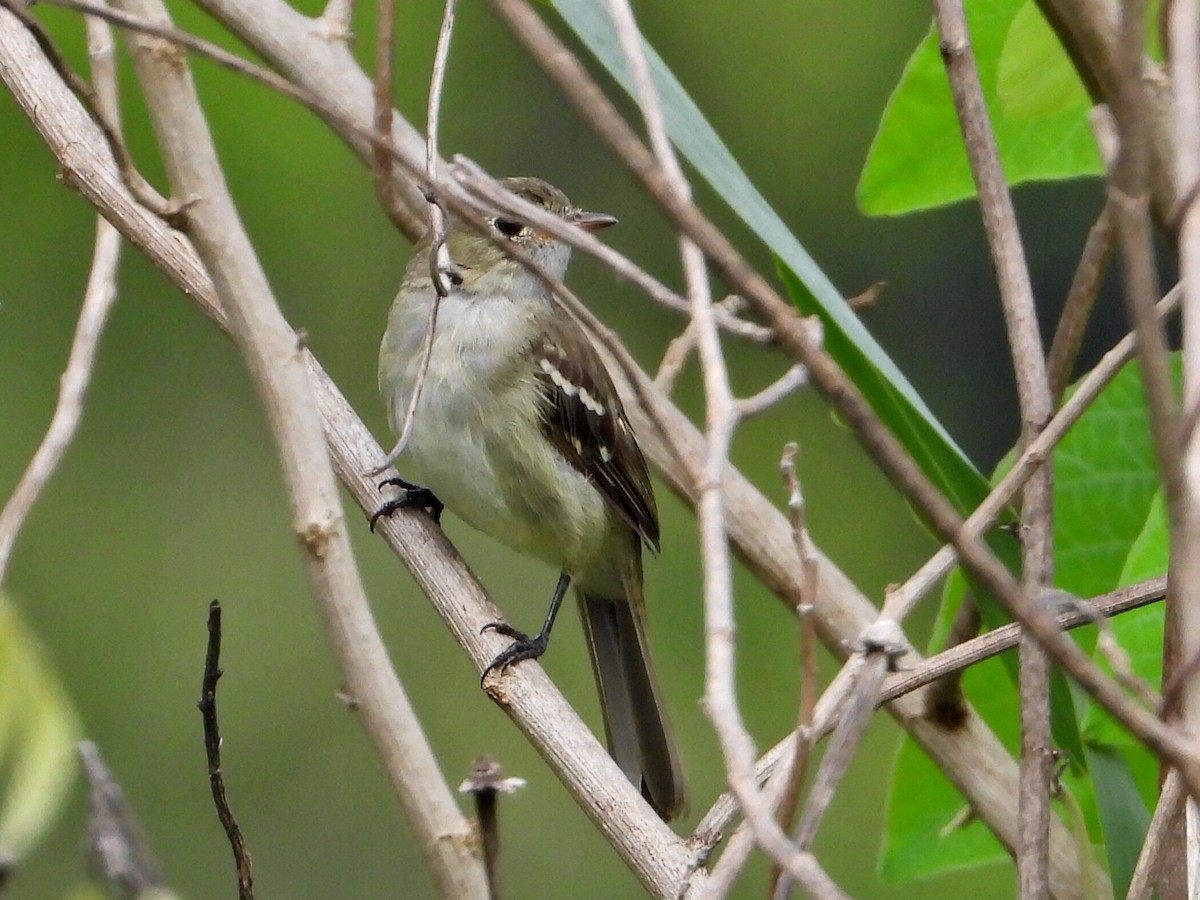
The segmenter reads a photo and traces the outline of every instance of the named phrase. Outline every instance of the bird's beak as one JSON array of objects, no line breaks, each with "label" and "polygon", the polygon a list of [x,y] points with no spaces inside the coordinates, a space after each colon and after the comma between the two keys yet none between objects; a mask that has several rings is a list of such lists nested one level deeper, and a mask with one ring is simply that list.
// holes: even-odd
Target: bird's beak
[{"label": "bird's beak", "polygon": [[589,232],[603,229],[618,223],[618,219],[611,215],[603,213],[583,211],[577,211],[571,216],[571,220],[581,228]]}]

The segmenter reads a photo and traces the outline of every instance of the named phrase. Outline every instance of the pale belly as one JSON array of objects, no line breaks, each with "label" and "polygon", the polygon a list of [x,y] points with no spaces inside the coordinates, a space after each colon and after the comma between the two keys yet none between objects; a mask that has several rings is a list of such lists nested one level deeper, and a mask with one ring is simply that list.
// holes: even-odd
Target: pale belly
[{"label": "pale belly", "polygon": [[[535,556],[576,576],[591,570],[625,529],[614,528],[613,517],[599,491],[543,438],[537,425],[532,368],[513,362],[526,360],[527,350],[496,346],[512,337],[480,320],[483,315],[440,322],[430,372],[453,373],[452,377],[427,377],[407,448],[397,464],[403,475],[435,493],[447,509],[477,529],[523,553]],[[402,419],[416,364],[406,367],[405,383],[389,398],[395,423]],[[484,361],[503,362],[490,368]]]}]

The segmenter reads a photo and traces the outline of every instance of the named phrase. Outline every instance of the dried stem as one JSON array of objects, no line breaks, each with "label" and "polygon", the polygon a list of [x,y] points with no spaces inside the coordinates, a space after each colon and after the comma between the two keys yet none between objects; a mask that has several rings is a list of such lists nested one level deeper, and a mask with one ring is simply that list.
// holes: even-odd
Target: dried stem
[{"label": "dried stem", "polygon": [[202,716],[205,748],[210,786],[217,815],[230,843],[235,862],[239,900],[254,900],[251,856],[238,823],[228,802],[221,763],[222,740],[217,716],[216,691],[218,681],[223,673],[220,667],[221,628],[222,612],[220,602],[214,599],[210,604],[207,625],[208,637],[200,696],[197,704]]},{"label": "dried stem", "polygon": [[120,786],[104,762],[96,745],[89,741],[81,741],[77,746],[82,770],[88,786],[87,869],[92,879],[116,897],[159,897],[164,900],[174,897],[168,891],[141,827]]},{"label": "dried stem", "polygon": [[[819,564],[812,541],[807,529],[804,500],[796,467],[798,444],[789,443],[785,447],[780,463],[781,474],[788,492],[788,508],[793,538],[801,571],[803,602],[797,610],[799,627],[800,683],[795,753],[777,816],[782,828],[790,829],[795,808],[803,784],[812,743],[811,732],[816,704],[818,676],[812,612],[815,606],[819,582]],[[777,870],[772,874],[778,878]]]},{"label": "dried stem", "polygon": [[[1007,184],[1004,177],[968,35],[962,0],[933,0],[934,14],[942,40],[941,49],[980,204],[982,218],[996,273],[1015,370],[1022,424],[1019,447],[1028,446],[1043,429],[1054,411],[1028,269]],[[1049,895],[1048,842],[1050,812],[1051,738],[1049,691],[1049,657],[1033,636],[1021,642],[1019,681],[1021,733],[1021,839],[1018,849],[1019,895],[1023,898],[1041,898]],[[1049,457],[1031,476],[1024,490],[1021,507],[1022,585],[1028,595],[1035,595],[1053,576],[1052,469]]]}]

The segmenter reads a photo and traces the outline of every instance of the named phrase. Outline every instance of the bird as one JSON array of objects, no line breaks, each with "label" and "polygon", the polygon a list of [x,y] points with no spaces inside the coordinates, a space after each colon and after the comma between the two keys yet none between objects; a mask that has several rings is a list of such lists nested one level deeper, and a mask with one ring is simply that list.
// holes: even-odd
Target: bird
[{"label": "bird", "polygon": [[[438,520],[444,507],[473,527],[521,553],[543,559],[561,572],[542,629],[532,637],[503,622],[484,626],[513,640],[483,672],[483,676],[545,653],[553,623],[569,587],[574,586],[598,690],[609,754],[660,817],[668,821],[685,813],[687,781],[650,658],[643,584],[642,546],[658,553],[661,529],[646,461],[608,371],[584,331],[541,278],[505,250],[515,247],[555,280],[563,280],[571,254],[571,246],[518,217],[498,213],[484,218],[486,233],[451,215],[445,245],[450,257],[425,377],[401,463],[416,481],[391,480],[401,489],[371,520],[407,505],[427,508]],[[421,366],[421,347],[437,291],[429,265],[432,229],[416,245],[389,313],[379,357],[379,384],[392,429],[399,435]],[[572,225],[591,232],[615,225],[615,216],[575,208],[562,191],[535,177],[500,179],[505,190]]]}]

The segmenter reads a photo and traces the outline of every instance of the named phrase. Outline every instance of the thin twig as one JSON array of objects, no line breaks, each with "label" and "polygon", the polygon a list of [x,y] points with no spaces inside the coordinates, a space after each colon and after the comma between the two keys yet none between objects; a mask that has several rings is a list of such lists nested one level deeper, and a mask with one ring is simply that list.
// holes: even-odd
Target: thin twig
[{"label": "thin twig", "polygon": [[[1169,717],[1177,715],[1182,729],[1195,734],[1200,725],[1200,560],[1194,550],[1200,540],[1200,435],[1194,425],[1200,417],[1200,208],[1196,205],[1200,186],[1200,12],[1195,2],[1177,1],[1163,6],[1174,101],[1172,120],[1175,155],[1175,183],[1180,199],[1173,216],[1177,223],[1178,253],[1181,279],[1184,285],[1183,316],[1183,370],[1181,448],[1181,490],[1174,505],[1168,506],[1171,525],[1170,582],[1171,588],[1164,630],[1170,635],[1164,643],[1163,688],[1163,713]],[[1194,795],[1187,801],[1185,814],[1180,817],[1187,882],[1193,895],[1200,884],[1200,812]]]},{"label": "thin twig", "polygon": [[[1020,623],[1011,623],[991,630],[984,634],[926,659],[914,667],[892,677],[885,686],[883,697],[885,701],[904,695],[951,673],[962,670],[1013,647],[1018,643],[1021,630]],[[1166,578],[1160,577],[1075,604],[1057,616],[1057,624],[1062,629],[1067,630],[1095,622],[1097,616],[1110,617],[1163,599],[1166,593]]]},{"label": "thin twig", "polygon": [[218,722],[216,698],[217,683],[223,673],[220,667],[221,627],[221,606],[219,601],[214,600],[210,603],[207,624],[208,638],[200,697],[197,704],[202,716],[205,748],[210,786],[218,818],[230,843],[235,861],[239,900],[253,900],[254,894],[251,856],[238,823],[228,803],[221,762],[222,739]]},{"label": "thin twig", "polygon": [[[447,245],[448,218],[445,210],[434,193],[430,192],[428,198],[431,239],[429,250],[429,267],[434,293],[419,351],[419,363],[396,442],[383,463],[370,473],[376,475],[396,462],[408,445],[432,354],[441,300],[448,295],[454,283],[462,278],[455,273]],[[440,183],[438,142],[441,102],[456,11],[456,0],[446,0],[434,59],[427,107],[425,173],[430,185]],[[390,116],[387,125],[390,133],[391,125]],[[390,96],[388,102],[389,115],[391,109]]]},{"label": "thin twig", "polygon": [[1047,369],[1054,405],[1059,403],[1071,378],[1095,301],[1112,255],[1114,240],[1111,206],[1107,202],[1089,231],[1055,331],[1047,361]]},{"label": "thin twig", "polygon": [[736,400],[736,411],[739,423],[767,411],[807,383],[807,373],[802,365],[794,365],[775,381],[752,396]]},{"label": "thin twig", "polygon": [[373,184],[380,207],[395,221],[393,211],[398,204],[393,176],[394,149],[392,145],[393,125],[393,66],[396,22],[395,17],[395,0],[377,0],[375,56],[375,68],[373,77],[374,125],[376,140],[372,147],[371,171]]},{"label": "thin twig", "polygon": [[[14,544],[26,519],[44,488],[61,462],[75,436],[83,411],[99,345],[109,313],[117,297],[116,279],[120,256],[121,236],[110,223],[98,215],[91,268],[65,371],[61,377],[58,398],[46,433],[0,514],[0,585],[4,579]],[[108,122],[119,123],[111,33],[99,21],[88,18],[88,36],[97,108]]]},{"label": "thin twig", "polygon": [[879,704],[884,679],[891,665],[893,651],[887,644],[866,648],[864,664],[858,670],[850,700],[844,707],[812,785],[805,808],[796,830],[796,845],[803,850],[811,847],[818,828],[864,735],[872,713]]},{"label": "thin twig", "polygon": [[[690,320],[680,334],[669,342],[654,376],[654,382],[657,389],[668,396],[672,393],[679,374],[696,346],[694,329]],[[744,307],[744,302],[735,295],[729,295],[714,305],[715,314],[726,310],[731,316],[736,317]],[[735,329],[730,327],[731,322],[742,322],[735,318],[721,322],[722,327],[737,333]],[[769,330],[762,329],[769,340]]]},{"label": "thin twig", "polygon": [[[790,831],[802,786],[805,780],[812,744],[811,736],[814,712],[817,700],[817,681],[818,677],[813,616],[819,583],[819,566],[807,527],[803,495],[796,467],[798,445],[792,441],[785,446],[780,462],[780,469],[788,495],[787,503],[793,538],[800,567],[805,601],[798,607],[800,678],[795,748],[777,807],[776,817],[782,829]],[[772,866],[771,885],[779,884],[783,874],[778,866]]]},{"label": "thin twig", "polygon": [[[1154,451],[1170,526],[1168,577],[1170,586],[1164,617],[1162,679],[1169,684],[1185,662],[1186,637],[1179,630],[1196,623],[1186,593],[1195,591],[1200,583],[1200,562],[1193,550],[1200,535],[1195,498],[1183,460],[1184,451],[1175,391],[1170,375],[1165,333],[1150,313],[1150,302],[1158,287],[1150,214],[1153,147],[1150,129],[1154,114],[1144,50],[1147,9],[1146,0],[1125,0],[1120,18],[1115,53],[1118,78],[1110,102],[1116,125],[1119,151],[1109,171],[1109,196],[1113,205],[1121,255],[1125,305],[1138,338],[1138,353]],[[1175,833],[1168,837],[1167,859],[1172,861],[1164,872],[1163,896],[1176,897],[1191,895],[1187,837],[1182,818]],[[1188,285],[1185,273],[1185,371],[1195,362],[1187,351],[1187,292],[1196,290],[1196,284]],[[1176,705],[1162,709],[1162,719],[1170,723],[1179,722],[1185,712]],[[1191,796],[1200,796],[1184,770],[1180,770]],[[1183,185],[1176,185],[1176,196],[1182,196]],[[1181,268],[1189,263],[1181,256]]]}]

